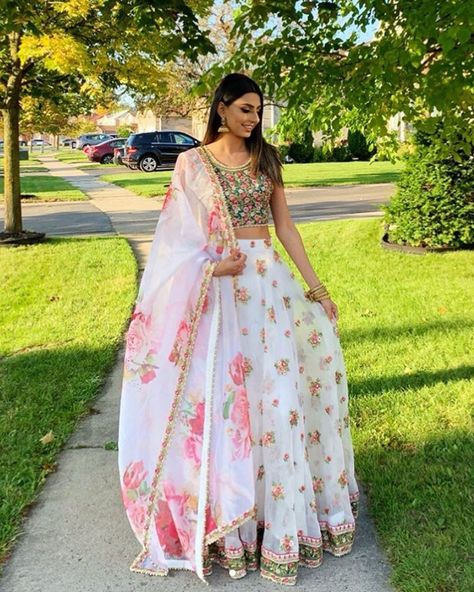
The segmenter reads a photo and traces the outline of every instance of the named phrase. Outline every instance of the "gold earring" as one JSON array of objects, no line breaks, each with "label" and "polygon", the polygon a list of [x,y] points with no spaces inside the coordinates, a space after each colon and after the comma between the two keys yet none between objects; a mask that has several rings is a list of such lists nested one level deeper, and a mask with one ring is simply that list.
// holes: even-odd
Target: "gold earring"
[{"label": "gold earring", "polygon": [[227,126],[226,121],[224,116],[221,116],[221,124],[217,131],[222,133],[229,132],[230,132],[230,130]]}]

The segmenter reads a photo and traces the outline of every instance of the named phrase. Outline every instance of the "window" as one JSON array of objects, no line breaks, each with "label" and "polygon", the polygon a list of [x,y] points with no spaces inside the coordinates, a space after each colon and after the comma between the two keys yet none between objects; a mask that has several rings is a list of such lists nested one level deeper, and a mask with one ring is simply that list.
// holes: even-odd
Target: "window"
[{"label": "window", "polygon": [[171,134],[168,132],[161,132],[158,134],[159,138],[158,140],[160,143],[164,143],[169,144],[174,143],[174,141]]},{"label": "window", "polygon": [[192,138],[184,134],[174,132],[176,133],[172,134],[174,135],[175,140],[174,140],[176,144],[194,145],[194,142]]}]

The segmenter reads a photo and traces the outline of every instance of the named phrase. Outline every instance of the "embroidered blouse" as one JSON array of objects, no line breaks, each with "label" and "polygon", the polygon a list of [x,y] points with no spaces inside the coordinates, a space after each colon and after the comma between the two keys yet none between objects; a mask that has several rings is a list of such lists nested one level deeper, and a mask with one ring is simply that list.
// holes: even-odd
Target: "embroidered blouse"
[{"label": "embroidered blouse", "polygon": [[231,219],[233,228],[267,225],[269,221],[270,209],[270,200],[273,190],[273,184],[270,178],[262,173],[253,178],[250,173],[250,160],[245,164],[235,167],[231,167],[221,163],[204,145],[203,147],[216,173],[222,188],[224,196]]}]

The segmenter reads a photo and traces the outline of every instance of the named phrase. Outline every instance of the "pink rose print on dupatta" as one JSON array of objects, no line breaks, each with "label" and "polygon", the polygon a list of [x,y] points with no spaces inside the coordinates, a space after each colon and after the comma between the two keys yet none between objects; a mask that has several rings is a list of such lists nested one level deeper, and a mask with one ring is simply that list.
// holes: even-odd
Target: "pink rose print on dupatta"
[{"label": "pink rose print on dupatta", "polygon": [[181,320],[177,332],[175,341],[173,345],[173,348],[168,357],[169,361],[177,365],[183,346],[188,342],[190,331],[190,324],[185,320]]},{"label": "pink rose print on dupatta", "polygon": [[163,212],[166,208],[168,204],[171,199],[174,189],[174,188],[171,182],[166,193],[164,197],[164,200],[162,206],[162,210]]},{"label": "pink rose print on dupatta", "polygon": [[167,554],[173,556],[182,556],[183,551],[177,529],[175,524],[167,501],[165,500],[159,500],[157,510],[155,513],[155,527],[161,545]]},{"label": "pink rose print on dupatta", "polygon": [[244,358],[241,352],[239,352],[232,361],[229,365],[229,372],[232,379],[235,385],[242,385],[244,381],[245,368],[244,363]]},{"label": "pink rose print on dupatta", "polygon": [[127,512],[130,519],[136,532],[142,532],[145,526],[146,514],[147,506],[145,502],[141,499],[136,502],[128,505]]},{"label": "pink rose print on dupatta", "polygon": [[123,479],[123,484],[126,489],[137,489],[145,478],[148,472],[144,470],[144,464],[142,460],[136,461],[129,464],[124,474]]},{"label": "pink rose print on dupatta", "polygon": [[217,529],[217,525],[211,511],[209,504],[206,508],[206,520],[205,531],[206,535],[212,532]]}]

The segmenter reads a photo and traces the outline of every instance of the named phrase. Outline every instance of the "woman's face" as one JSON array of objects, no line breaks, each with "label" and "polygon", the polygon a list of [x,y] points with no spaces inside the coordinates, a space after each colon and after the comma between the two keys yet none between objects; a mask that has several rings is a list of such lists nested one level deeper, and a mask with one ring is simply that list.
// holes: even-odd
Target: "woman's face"
[{"label": "woman's face", "polygon": [[233,134],[239,137],[249,138],[254,128],[260,120],[261,110],[261,103],[259,95],[256,93],[250,92],[243,95],[234,101],[228,107],[221,102],[219,103],[218,110],[219,115],[225,117],[227,126]]}]

